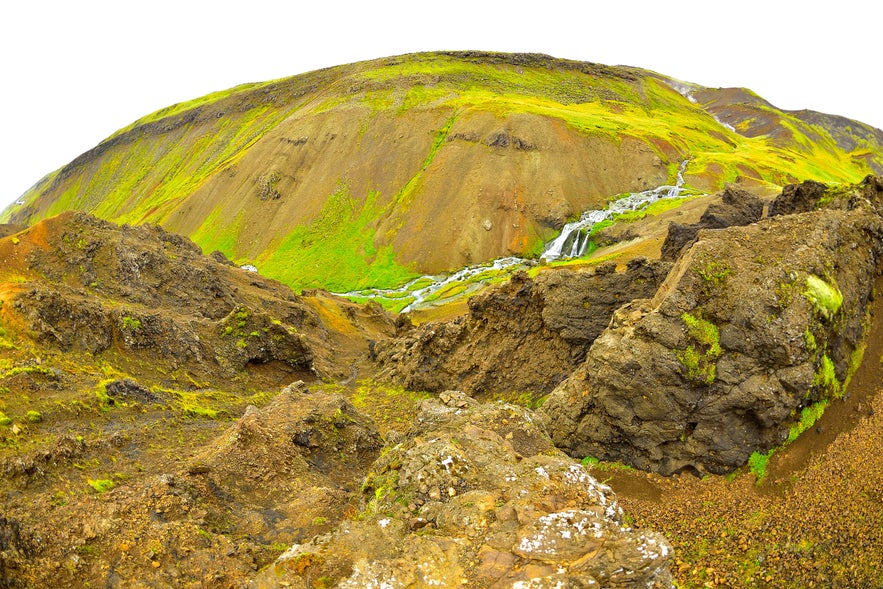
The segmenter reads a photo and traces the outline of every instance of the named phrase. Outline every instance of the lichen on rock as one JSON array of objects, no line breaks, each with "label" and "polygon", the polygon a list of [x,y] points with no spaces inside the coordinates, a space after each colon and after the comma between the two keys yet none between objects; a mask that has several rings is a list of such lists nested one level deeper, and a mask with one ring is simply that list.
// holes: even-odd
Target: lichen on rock
[{"label": "lichen on rock", "polygon": [[428,399],[420,402],[414,425],[402,442],[386,448],[372,467],[362,486],[362,512],[329,533],[293,547],[255,580],[254,587],[309,587],[320,578],[342,587],[504,587],[607,586],[670,587],[671,545],[660,535],[627,527],[611,489],[596,480],[580,465],[554,448],[530,410],[507,404],[481,404],[459,392],[448,391],[441,395],[445,400]]}]

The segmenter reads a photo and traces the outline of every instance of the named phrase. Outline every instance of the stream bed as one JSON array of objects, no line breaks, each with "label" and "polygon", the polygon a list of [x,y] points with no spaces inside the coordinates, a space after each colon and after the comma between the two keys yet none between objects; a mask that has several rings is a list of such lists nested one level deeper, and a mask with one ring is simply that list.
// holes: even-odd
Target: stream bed
[{"label": "stream bed", "polygon": [[[499,258],[485,263],[465,267],[449,275],[421,276],[398,287],[385,289],[372,288],[334,294],[360,302],[375,300],[385,307],[402,312],[417,310],[448,303],[475,292],[491,284],[505,281],[516,271],[536,265],[538,261],[512,256]],[[581,257],[587,254],[591,238],[591,229],[600,222],[613,219],[616,215],[641,209],[658,200],[678,198],[682,195],[684,182],[683,175],[689,160],[684,160],[680,165],[674,185],[665,185],[640,192],[632,193],[610,202],[605,209],[584,211],[578,220],[565,224],[557,237],[547,244],[540,257],[548,262]]]}]

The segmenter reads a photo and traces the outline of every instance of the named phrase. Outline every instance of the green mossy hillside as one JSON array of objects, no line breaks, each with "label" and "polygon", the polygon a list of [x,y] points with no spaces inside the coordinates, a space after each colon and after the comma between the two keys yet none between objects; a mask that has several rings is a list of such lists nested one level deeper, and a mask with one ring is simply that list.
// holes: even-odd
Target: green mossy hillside
[{"label": "green mossy hillside", "polygon": [[854,182],[883,167],[882,133],[858,122],[810,113],[781,111],[746,90],[708,89],[684,84],[649,71],[557,59],[541,55],[464,52],[405,55],[336,67],[269,82],[242,85],[171,106],[139,119],[35,185],[23,200],[0,214],[0,221],[30,224],[66,210],[82,210],[119,223],[157,223],[194,239],[206,252],[218,249],[235,262],[256,264],[262,273],[296,287],[321,287],[336,290],[395,286],[415,275],[436,273],[506,255],[534,255],[568,218],[602,204],[613,195],[669,182],[679,163],[688,157],[687,187],[711,192],[729,181],[768,186],[809,179],[832,183]]}]

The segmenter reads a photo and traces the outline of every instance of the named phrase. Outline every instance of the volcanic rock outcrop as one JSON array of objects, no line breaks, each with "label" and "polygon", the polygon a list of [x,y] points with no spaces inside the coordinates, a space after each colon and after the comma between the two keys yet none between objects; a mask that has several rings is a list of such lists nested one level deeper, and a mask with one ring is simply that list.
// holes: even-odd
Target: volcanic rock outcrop
[{"label": "volcanic rock outcrop", "polygon": [[[199,248],[187,239],[151,225],[121,227],[83,213],[64,213],[6,240],[0,246],[0,257],[7,273],[18,273],[14,292],[8,292],[8,310],[20,317],[25,331],[33,340],[65,352],[84,353],[96,356],[122,350],[124,358],[151,358],[151,363],[165,371],[186,371],[205,382],[221,382],[245,370],[264,376],[274,386],[298,376],[337,375],[347,367],[335,365],[333,336],[323,323],[317,310],[279,283],[233,266],[221,253],[203,257]],[[390,319],[340,300],[339,305],[353,307],[345,322],[359,322],[358,314],[380,332],[392,330]]]},{"label": "volcanic rock outcrop", "polygon": [[608,324],[613,311],[632,299],[652,296],[665,276],[671,265],[639,258],[631,261],[623,272],[617,272],[615,263],[602,264],[591,271],[572,271],[542,272],[534,279],[519,271],[509,282],[468,299],[469,314],[450,321],[424,324],[396,339],[378,343],[375,348],[376,360],[382,368],[381,375],[414,390],[441,391],[453,385],[475,396],[505,391],[531,391],[535,398],[547,393],[582,362],[590,345]]},{"label": "volcanic rock outcrop", "polygon": [[342,588],[387,587],[391,589],[410,587],[670,587],[668,564],[672,554],[667,540],[656,534],[623,526],[622,513],[609,487],[597,482],[584,468],[555,449],[527,409],[507,404],[481,404],[459,392],[446,390],[437,400],[424,400],[419,407],[414,426],[400,443],[388,448],[372,466],[363,486],[362,512],[355,518],[343,522],[333,532],[293,546],[252,583],[256,588],[289,587],[306,589],[322,582]]},{"label": "volcanic rock outcrop", "polygon": [[759,221],[763,214],[764,203],[761,199],[749,192],[731,185],[727,185],[721,195],[721,201],[710,204],[697,223],[688,225],[677,223],[671,223],[661,250],[661,259],[672,261],[678,258],[684,248],[694,243],[701,229],[718,229],[734,226],[746,225]]},{"label": "volcanic rock outcrop", "polygon": [[[861,185],[818,192],[813,206],[797,206],[795,210],[823,209],[766,219],[751,225],[720,230],[699,230],[696,243],[683,254],[653,298],[633,301],[616,312],[609,328],[596,339],[583,365],[552,392],[540,411],[548,418],[553,441],[572,455],[624,461],[639,468],[667,474],[683,471],[724,473],[743,464],[753,451],[763,451],[784,441],[799,408],[840,394],[841,384],[858,361],[862,327],[883,252],[883,221],[880,216],[883,188],[880,178],[869,177]],[[806,192],[806,187],[787,189],[771,209],[782,211],[794,192]]]}]

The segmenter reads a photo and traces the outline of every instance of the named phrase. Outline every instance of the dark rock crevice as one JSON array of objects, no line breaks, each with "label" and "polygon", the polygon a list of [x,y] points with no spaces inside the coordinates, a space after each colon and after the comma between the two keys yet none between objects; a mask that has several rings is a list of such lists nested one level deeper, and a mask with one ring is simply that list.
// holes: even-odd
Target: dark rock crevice
[{"label": "dark rock crevice", "polygon": [[374,356],[384,378],[400,382],[408,388],[416,390],[441,391],[455,385],[475,395],[488,395],[501,392],[528,391],[536,398],[548,392],[582,362],[593,341],[606,327],[614,310],[630,299],[651,296],[667,273],[669,264],[641,259],[631,261],[623,272],[617,272],[615,263],[602,264],[592,272],[559,271],[543,273],[531,280],[526,273],[516,274],[510,281],[469,299],[469,315],[445,322],[427,323],[390,341],[378,342],[374,348]]}]

